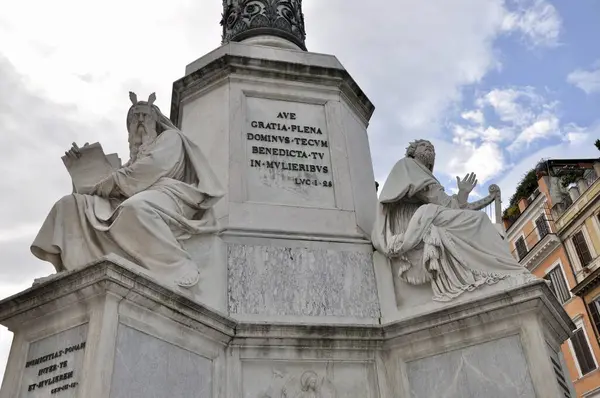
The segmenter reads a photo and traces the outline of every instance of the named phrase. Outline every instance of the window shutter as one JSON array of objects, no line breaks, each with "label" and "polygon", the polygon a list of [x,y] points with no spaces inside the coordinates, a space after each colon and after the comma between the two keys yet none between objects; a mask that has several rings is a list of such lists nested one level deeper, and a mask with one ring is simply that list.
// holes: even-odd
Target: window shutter
[{"label": "window shutter", "polygon": [[544,215],[541,215],[541,216],[537,218],[535,222],[540,238],[540,240],[544,238],[550,232],[548,226],[547,222]]},{"label": "window shutter", "polygon": [[583,329],[581,327],[575,331],[571,340],[573,345],[573,346],[582,375],[584,375],[590,372],[596,368],[591,352],[590,348],[587,342]]},{"label": "window shutter", "polygon": [[579,259],[582,265],[582,266],[586,266],[592,261],[592,257],[586,242],[583,232],[579,231],[574,235],[572,239]]},{"label": "window shutter", "polygon": [[524,240],[521,236],[515,243],[519,259],[519,261],[523,259],[526,255],[528,251]]},{"label": "window shutter", "polygon": [[600,314],[599,310],[600,302],[600,298],[598,298],[590,303],[588,306],[592,319],[592,321],[596,329],[597,336],[600,332]]},{"label": "window shutter", "polygon": [[561,268],[559,266],[556,267],[545,276],[545,280],[546,279],[550,281],[552,290],[553,290],[555,295],[562,304],[569,300],[571,296]]}]

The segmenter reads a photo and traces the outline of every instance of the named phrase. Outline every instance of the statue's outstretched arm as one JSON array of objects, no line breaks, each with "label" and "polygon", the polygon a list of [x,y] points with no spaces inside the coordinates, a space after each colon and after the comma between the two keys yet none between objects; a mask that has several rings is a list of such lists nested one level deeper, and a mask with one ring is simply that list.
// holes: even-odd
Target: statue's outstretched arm
[{"label": "statue's outstretched arm", "polygon": [[450,195],[446,194],[442,185],[438,183],[429,185],[425,190],[418,193],[417,195],[420,200],[426,203],[435,204],[440,206],[455,209],[465,208],[464,207],[466,204],[461,205],[457,195]]},{"label": "statue's outstretched arm", "polygon": [[492,203],[497,200],[499,201],[501,196],[500,189],[498,185],[492,184],[489,188],[489,194],[485,197],[477,201],[466,204],[468,205],[464,208],[471,210],[480,210],[484,208]]}]

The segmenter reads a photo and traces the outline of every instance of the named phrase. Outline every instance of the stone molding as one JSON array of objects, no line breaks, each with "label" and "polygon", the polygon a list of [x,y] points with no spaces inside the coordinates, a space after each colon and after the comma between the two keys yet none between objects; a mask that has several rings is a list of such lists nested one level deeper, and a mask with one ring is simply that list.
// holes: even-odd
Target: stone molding
[{"label": "stone molding", "polygon": [[233,335],[236,322],[227,316],[196,302],[188,292],[177,289],[175,285],[168,287],[141,271],[140,267],[115,255],[108,255],[103,259],[72,271],[64,272],[59,276],[28,289],[16,295],[0,301],[0,322],[12,330],[30,320],[79,302],[86,298],[90,298],[100,294],[110,293],[144,307],[152,309],[159,305],[165,309],[165,315],[194,329],[206,332],[213,337],[226,338]]},{"label": "stone molding", "polygon": [[304,18],[302,11],[302,0],[223,0],[223,13],[221,23],[223,28],[222,39],[223,44],[233,41],[242,41],[254,37],[264,35],[276,36],[290,41],[306,52],[305,39],[306,35],[305,31]]},{"label": "stone molding", "polygon": [[553,338],[561,342],[570,337],[569,331],[574,329],[572,323],[544,281],[534,281],[507,291],[494,294],[485,298],[382,325],[290,324],[270,324],[255,322],[239,322],[193,300],[190,294],[175,287],[167,287],[137,269],[135,265],[115,256],[109,257],[73,271],[68,272],[0,301],[0,323],[15,331],[22,324],[84,300],[108,293],[162,315],[188,327],[199,331],[224,344],[235,346],[253,346],[258,343],[269,346],[354,347],[369,349],[401,344],[428,338],[431,334],[442,335],[475,327],[482,324],[536,311],[553,334]]},{"label": "stone molding", "polygon": [[446,309],[436,311],[383,325],[385,339],[394,345],[410,344],[418,340],[425,340],[431,338],[432,329],[436,335],[444,335],[493,321],[512,318],[516,316],[537,311],[541,313],[545,322],[553,333],[554,340],[562,342],[570,337],[574,326],[572,322],[544,280],[537,280],[515,288],[479,299],[460,304]]},{"label": "stone molding", "polygon": [[549,233],[543,238],[537,242],[520,262],[523,265],[530,271],[533,272],[547,257],[551,253],[562,244],[557,235],[553,233]]},{"label": "stone molding", "polygon": [[339,90],[343,98],[350,104],[366,126],[374,111],[374,106],[350,75],[334,57],[320,54],[304,53],[302,58],[287,54],[292,51],[277,49],[260,49],[254,50],[251,46],[235,43],[231,43],[216,50],[188,66],[186,76],[174,82],[173,87],[170,118],[176,126],[180,126],[182,103],[202,91],[223,83],[230,78],[249,79],[264,78],[283,81],[290,83],[306,83],[329,88]]}]

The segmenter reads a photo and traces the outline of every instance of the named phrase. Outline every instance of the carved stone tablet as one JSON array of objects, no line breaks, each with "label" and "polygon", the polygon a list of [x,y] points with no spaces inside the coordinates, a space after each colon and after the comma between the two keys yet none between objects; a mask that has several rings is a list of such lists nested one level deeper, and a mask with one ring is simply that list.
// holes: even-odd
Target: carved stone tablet
[{"label": "carved stone tablet", "polygon": [[35,342],[30,345],[21,385],[21,398],[37,398],[55,396],[62,398],[73,398],[77,396],[78,385],[81,380],[83,364],[87,335],[87,324],[85,324],[62,332]]},{"label": "carved stone tablet", "polygon": [[244,134],[247,160],[247,196],[249,201],[265,203],[333,208],[335,203],[333,176],[330,153],[330,145],[324,105],[320,105],[256,98],[247,98],[247,119]]}]

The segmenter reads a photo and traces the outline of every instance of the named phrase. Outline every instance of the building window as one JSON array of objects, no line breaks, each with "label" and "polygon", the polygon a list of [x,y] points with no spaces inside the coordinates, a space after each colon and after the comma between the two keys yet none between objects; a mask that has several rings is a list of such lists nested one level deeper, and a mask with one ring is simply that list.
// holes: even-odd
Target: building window
[{"label": "building window", "polygon": [[546,274],[544,278],[550,282],[550,286],[558,300],[562,303],[564,303],[569,300],[571,296],[560,265],[559,265]]},{"label": "building window", "polygon": [[588,340],[582,325],[581,325],[574,331],[573,336],[570,340],[579,368],[580,372],[582,376],[587,374],[596,369],[596,364],[588,342]]},{"label": "building window", "polygon": [[516,240],[515,244],[518,255],[520,261],[525,257],[528,251],[523,237],[520,237],[520,238]]},{"label": "building window", "polygon": [[572,240],[578,257],[582,266],[586,266],[593,260],[583,233],[583,231],[579,231],[573,236]]},{"label": "building window", "polygon": [[592,319],[592,321],[596,329],[596,333],[600,333],[600,297],[594,300],[588,305]]},{"label": "building window", "polygon": [[538,232],[540,240],[544,238],[544,237],[550,233],[549,228],[546,220],[544,215],[542,215],[536,219],[535,222]]}]

